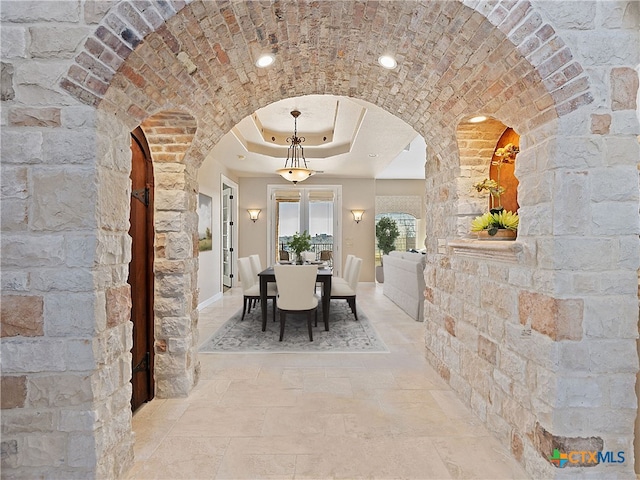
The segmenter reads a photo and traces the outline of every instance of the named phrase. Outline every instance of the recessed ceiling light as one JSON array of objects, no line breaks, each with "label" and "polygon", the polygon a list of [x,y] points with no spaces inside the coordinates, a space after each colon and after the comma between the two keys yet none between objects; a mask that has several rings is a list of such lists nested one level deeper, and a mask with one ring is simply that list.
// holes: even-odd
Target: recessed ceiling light
[{"label": "recessed ceiling light", "polygon": [[260,68],[264,68],[269,66],[275,62],[275,58],[274,55],[270,54],[265,54],[260,56],[256,62],[256,66]]},{"label": "recessed ceiling light", "polygon": [[396,61],[392,56],[388,55],[383,55],[378,58],[378,63],[383,67],[387,69],[393,69],[397,66],[397,62]]},{"label": "recessed ceiling light", "polygon": [[469,123],[479,123],[483,122],[487,120],[487,117],[485,116],[476,116],[469,119]]}]

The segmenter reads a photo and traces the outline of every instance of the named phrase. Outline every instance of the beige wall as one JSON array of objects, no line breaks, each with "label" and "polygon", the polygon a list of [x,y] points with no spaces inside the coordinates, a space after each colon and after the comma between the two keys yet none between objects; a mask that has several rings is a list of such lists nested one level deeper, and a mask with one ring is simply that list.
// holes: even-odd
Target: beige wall
[{"label": "beige wall", "polygon": [[382,180],[375,180],[375,194],[378,196],[401,195],[417,195],[424,196],[425,190],[425,179],[397,180],[382,179]]},{"label": "beige wall", "polygon": [[[375,196],[380,191],[384,195],[424,195],[424,180],[382,180],[347,178],[332,178],[319,175],[305,181],[303,185],[342,185],[342,261],[350,253],[363,259],[360,282],[374,282],[375,230]],[[267,184],[288,184],[283,180],[276,177],[261,178],[247,177],[239,179],[239,257],[258,253],[264,266],[267,262],[267,239],[268,211]],[[250,221],[246,212],[248,208],[262,208],[259,220],[255,223]],[[354,223],[351,209],[364,209],[365,213],[360,223]]]},{"label": "beige wall", "polygon": [[237,178],[217,162],[208,160],[203,163],[198,172],[198,178],[199,192],[212,197],[212,237],[213,245],[212,250],[199,253],[198,283],[199,295],[198,301],[200,305],[205,304],[217,299],[222,292],[221,237],[221,188],[222,174],[237,184]]}]

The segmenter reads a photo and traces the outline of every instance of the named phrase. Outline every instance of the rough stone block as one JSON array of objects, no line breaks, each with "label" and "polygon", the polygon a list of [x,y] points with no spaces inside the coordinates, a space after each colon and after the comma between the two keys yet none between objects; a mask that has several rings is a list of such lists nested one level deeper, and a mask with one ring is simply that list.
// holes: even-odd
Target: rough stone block
[{"label": "rough stone block", "polygon": [[93,392],[91,386],[91,377],[87,375],[52,375],[41,377],[33,377],[29,378],[28,387],[28,401],[31,406],[39,408],[66,407],[80,405],[85,405],[93,400]]},{"label": "rough stone block", "polygon": [[58,127],[61,125],[59,108],[12,108],[9,114],[9,123],[11,126],[42,127]]},{"label": "rough stone block", "polygon": [[109,288],[106,292],[106,294],[107,327],[110,328],[124,323],[130,320],[131,316],[131,289],[129,284],[117,287]]},{"label": "rough stone block", "polygon": [[[46,334],[53,337],[60,336],[89,336],[96,332],[96,327],[94,318],[94,314],[96,302],[96,296],[93,292],[89,293],[68,293],[55,293],[47,295],[45,305],[45,315],[46,319],[45,330]],[[74,308],[68,309],[69,305],[73,305]]]},{"label": "rough stone block", "polygon": [[64,371],[66,367],[64,360],[65,351],[64,342],[60,341],[53,341],[44,339],[32,340],[21,340],[14,339],[3,341],[0,345],[2,354],[3,364],[3,373],[7,374],[12,373],[23,373],[56,371],[54,372]]},{"label": "rough stone block", "polygon": [[23,464],[35,467],[39,466],[51,468],[63,466],[66,460],[66,434],[58,433],[51,433],[45,434],[43,433],[39,435],[33,435],[27,436],[24,440],[24,447],[20,453],[20,459]]},{"label": "rough stone block", "polygon": [[[553,451],[556,449],[562,452],[602,451],[604,448],[604,440],[600,437],[573,437],[554,435],[536,422],[535,428],[529,435],[530,439],[539,453],[550,462],[549,457],[553,456]],[[570,467],[594,467],[598,464],[589,462],[588,456],[584,458],[576,456],[566,464]]]},{"label": "rough stone block", "polygon": [[156,213],[154,218],[155,222],[156,231],[169,232],[176,232],[180,231],[184,228],[183,223],[182,216],[182,212],[168,211],[160,211]]},{"label": "rough stone block", "polygon": [[1,282],[1,290],[7,293],[14,292],[29,292],[29,273],[22,271],[9,271],[8,272],[6,268],[2,273]]},{"label": "rough stone block", "polygon": [[80,1],[54,2],[43,0],[35,0],[27,2],[6,2],[3,6],[1,17],[3,21],[10,21],[19,23],[36,22],[78,22],[80,18]]},{"label": "rough stone block", "polygon": [[588,171],[581,171],[577,172],[564,172],[556,174],[554,185],[555,196],[552,221],[554,234],[561,235],[565,235],[584,234],[588,229],[590,220],[590,196],[589,183],[590,175]]},{"label": "rough stone block", "polygon": [[189,317],[167,317],[161,319],[160,327],[160,331],[163,336],[170,337],[183,337],[190,333],[191,327],[191,322]]},{"label": "rough stone block", "polygon": [[44,319],[43,315],[44,303],[42,296],[2,295],[2,299],[0,307],[2,320],[1,323],[2,329],[1,336],[4,337],[27,336],[27,337],[40,336],[44,335]]},{"label": "rough stone block", "polygon": [[95,357],[93,350],[93,342],[89,339],[73,339],[66,342],[66,363],[69,371],[85,371],[97,368]]},{"label": "rough stone block", "polygon": [[621,166],[598,169],[589,177],[592,201],[596,202],[613,201],[638,201],[638,189],[637,166]]},{"label": "rough stone block", "polygon": [[3,469],[11,468],[15,468],[19,465],[18,448],[18,440],[13,439],[2,441],[0,445],[1,457],[2,461],[1,465]]},{"label": "rough stone block", "polygon": [[584,308],[584,327],[585,335],[590,338],[627,339],[632,339],[637,337],[638,333],[638,306],[637,301],[632,297],[627,297],[616,295],[611,296],[592,296],[585,299]]},{"label": "rough stone block", "polygon": [[22,131],[11,129],[3,128],[1,136],[2,138],[1,142],[2,160],[4,165],[13,163],[16,164],[32,164],[41,162],[43,157],[43,137],[42,132],[36,131]]},{"label": "rough stone block", "polygon": [[611,115],[607,114],[591,114],[591,133],[601,135],[605,135],[609,134],[611,122]]},{"label": "rough stone block", "polygon": [[44,156],[44,161],[49,164],[77,164],[88,165],[95,161],[96,153],[96,140],[95,133],[88,129],[75,129],[71,131],[67,129],[58,129],[44,133],[43,140],[47,147]]},{"label": "rough stone block", "polygon": [[445,319],[445,328],[448,333],[454,337],[456,336],[455,331],[455,327],[456,323],[454,318],[450,316],[446,316]]},{"label": "rough stone block", "polygon": [[618,202],[604,202],[593,205],[591,221],[592,232],[597,235],[627,235],[640,233],[640,218],[638,215],[638,202]]},{"label": "rough stone block", "polygon": [[166,235],[166,257],[171,260],[176,259],[185,259],[192,258],[194,250],[193,245],[193,237],[183,232],[177,232],[175,233],[171,232]]},{"label": "rough stone block", "polygon": [[97,213],[100,219],[100,226],[107,231],[128,231],[129,227],[130,201],[122,201],[130,198],[130,180],[128,174],[102,169],[99,174],[100,180],[100,185],[98,194],[99,198],[97,209]]},{"label": "rough stone block", "polygon": [[0,31],[0,48],[2,59],[22,58],[26,58],[27,54],[27,29],[23,27],[9,26],[5,25]]},{"label": "rough stone block", "polygon": [[25,409],[14,409],[10,411],[6,411],[2,413],[3,419],[3,423],[2,427],[3,435],[26,434],[32,433],[39,434],[43,432],[55,431],[57,426],[57,417],[56,412],[49,410],[33,409],[27,408]]},{"label": "rough stone block", "polygon": [[595,340],[590,343],[590,354],[589,359],[591,372],[603,374],[620,373],[633,373],[638,371],[638,359],[636,341],[632,339],[623,340],[617,339],[606,340]]},{"label": "rough stone block", "polygon": [[27,376],[1,376],[1,390],[2,394],[0,398],[1,404],[1,408],[4,409],[23,408],[25,404],[27,392],[26,381]]},{"label": "rough stone block", "polygon": [[610,75],[611,89],[611,107],[613,111],[622,110],[636,110],[637,105],[636,98],[639,87],[639,81],[637,72],[632,68],[626,66],[621,68],[613,68]]},{"label": "rough stone block", "polygon": [[516,382],[524,383],[525,379],[526,361],[523,357],[507,348],[502,348],[500,352],[499,369],[503,372],[512,380]]},{"label": "rough stone block", "polygon": [[12,232],[23,232],[27,230],[28,226],[28,200],[12,199],[4,199],[2,202],[1,228],[3,233]]},{"label": "rough stone block", "polygon": [[635,375],[631,373],[626,374],[608,375],[607,378],[609,385],[609,404],[611,408],[615,409],[619,408],[624,409],[632,409],[637,408],[637,399],[628,393],[633,391],[635,387],[636,379]]},{"label": "rough stone block", "polygon": [[62,168],[37,168],[32,172],[33,184],[33,201],[31,225],[34,230],[54,230],[74,228],[86,228],[95,227],[95,176],[90,170]]},{"label": "rough stone block", "polygon": [[82,434],[75,433],[68,436],[68,450],[69,454],[68,459],[68,463],[70,467],[95,467],[97,460],[97,456],[96,439],[94,435]]},{"label": "rough stone block", "polygon": [[493,365],[497,365],[497,346],[494,342],[483,336],[479,334],[478,339],[478,354],[479,356]]},{"label": "rough stone block", "polygon": [[74,409],[66,410],[60,410],[59,430],[67,432],[76,431],[92,431],[100,422],[98,421],[99,417],[98,412],[91,410],[78,410]]},{"label": "rough stone block", "polygon": [[31,41],[29,45],[29,52],[33,58],[72,58],[75,54],[79,46],[90,31],[87,27],[55,26],[46,25],[44,26],[33,26],[29,29]]},{"label": "rough stone block", "polygon": [[1,169],[1,176],[0,180],[1,188],[1,192],[3,200],[10,198],[25,199],[28,197],[28,171],[26,167],[16,166],[11,166],[3,165]]},{"label": "rough stone block", "polygon": [[68,95],[61,92],[58,82],[67,74],[68,69],[68,65],[62,62],[58,63],[47,60],[41,60],[33,59],[28,62],[17,65],[14,77],[14,88],[16,92],[16,100],[29,99],[28,104],[35,106],[48,106],[56,104],[68,104]]},{"label": "rough stone block", "polygon": [[524,325],[529,325],[535,330],[555,340],[581,340],[583,332],[583,299],[559,299],[533,292],[522,291],[518,297],[518,307],[520,323]]},{"label": "rough stone block", "polygon": [[88,292],[93,290],[93,282],[94,278],[91,270],[87,269],[58,267],[57,269],[40,269],[34,270],[31,274],[31,281],[33,288],[46,292],[59,292],[63,291],[74,292]]},{"label": "rough stone block", "polygon": [[0,101],[12,101],[15,97],[15,91],[13,87],[14,66],[8,63],[2,62],[0,64]]},{"label": "rough stone block", "polygon": [[96,113],[95,109],[85,106],[67,106],[62,108],[61,109],[61,122],[63,127],[71,129],[82,128],[94,128],[96,124]]},{"label": "rough stone block", "polygon": [[592,377],[584,377],[565,378],[560,378],[558,382],[558,395],[556,405],[561,408],[598,408],[603,406],[604,394],[598,382]]},{"label": "rough stone block", "polygon": [[172,298],[156,298],[156,301],[154,310],[157,317],[164,317],[168,316],[173,317],[179,317],[189,313],[188,305],[183,297],[176,297]]},{"label": "rough stone block", "polygon": [[167,190],[165,191],[160,191],[156,192],[155,201],[155,206],[157,210],[168,210],[183,211],[187,210],[188,200],[188,192],[177,190]]},{"label": "rough stone block", "polygon": [[183,172],[177,173],[160,173],[155,176],[155,184],[157,188],[169,190],[184,190],[187,180]]}]

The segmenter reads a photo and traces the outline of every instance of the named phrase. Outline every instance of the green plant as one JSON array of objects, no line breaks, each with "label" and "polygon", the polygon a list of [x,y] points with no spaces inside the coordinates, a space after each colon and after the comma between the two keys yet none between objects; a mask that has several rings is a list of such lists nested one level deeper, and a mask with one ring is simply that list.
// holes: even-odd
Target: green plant
[{"label": "green plant", "polygon": [[296,232],[288,244],[292,251],[296,253],[297,258],[300,259],[301,257],[301,253],[307,251],[311,250],[311,238],[306,230],[301,234]]},{"label": "green plant", "polygon": [[503,147],[495,150],[494,154],[495,160],[491,160],[491,165],[496,166],[496,180],[486,178],[481,182],[474,184],[473,187],[479,192],[488,191],[490,195],[490,212],[495,213],[502,210],[501,196],[507,189],[501,185],[501,169],[504,164],[513,163],[520,148],[511,143],[509,143]]},{"label": "green plant", "polygon": [[378,247],[384,255],[387,255],[396,248],[394,244],[400,233],[398,229],[397,224],[391,217],[382,216],[376,224],[376,234]]},{"label": "green plant", "polygon": [[490,236],[494,236],[499,229],[517,230],[519,222],[519,214],[508,211],[501,210],[496,213],[488,212],[483,215],[476,217],[471,224],[471,231],[480,231],[487,230]]}]

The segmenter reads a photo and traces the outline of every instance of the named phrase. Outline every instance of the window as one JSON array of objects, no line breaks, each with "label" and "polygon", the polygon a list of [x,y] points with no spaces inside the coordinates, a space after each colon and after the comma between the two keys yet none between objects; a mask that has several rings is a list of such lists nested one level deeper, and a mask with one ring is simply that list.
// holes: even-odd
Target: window
[{"label": "window", "polygon": [[288,243],[294,233],[306,231],[311,235],[312,249],[319,259],[322,251],[330,251],[334,260],[334,268],[336,268],[336,259],[340,258],[341,244],[340,225],[341,221],[339,215],[341,211],[341,186],[316,186],[302,187],[271,185],[268,188],[271,207],[268,238],[269,257],[274,262],[280,260],[280,251],[288,251]]},{"label": "window", "polygon": [[[388,217],[392,219],[396,222],[400,234],[395,243],[395,249],[399,251],[406,251],[416,249],[417,241],[416,243],[417,219],[413,215],[405,213],[384,213],[382,214],[377,214],[375,218],[377,224],[381,217]],[[380,265],[381,253],[376,244],[376,265]]]}]

